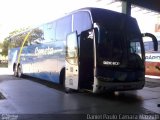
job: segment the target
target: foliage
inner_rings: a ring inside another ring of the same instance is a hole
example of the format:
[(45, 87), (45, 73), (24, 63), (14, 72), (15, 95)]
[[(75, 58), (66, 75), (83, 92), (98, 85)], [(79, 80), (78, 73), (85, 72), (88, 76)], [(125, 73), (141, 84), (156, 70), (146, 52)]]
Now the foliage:
[(4, 44), (0, 43), (0, 49), (2, 49), (3, 45)]
[[(21, 33), (17, 35), (10, 37), (10, 40), (11, 42), (9, 47), (12, 48), (16, 47), (20, 47), (22, 44), (25, 38), (29, 31), (27, 31), (22, 33)], [(31, 44), (35, 41), (39, 39), (42, 39), (43, 35), (43, 31), (37, 28), (33, 29), (32, 29), (30, 34), (27, 40), (27, 42), (26, 40), (24, 46), (28, 46), (26, 45)]]
[[(27, 28), (23, 28), (21, 29), (15, 30), (9, 33), (9, 36), (5, 38), (3, 42), (0, 46), (1, 50), (2, 48), (2, 53), (1, 54), (5, 56), (9, 55), (8, 54), (8, 48), (10, 48), (14, 47), (14, 46), (10, 40), (11, 37), (23, 31), (29, 29)], [(14, 43), (17, 44), (21, 44), (19, 43)]]
[[(25, 29), (21, 29), (13, 31), (14, 32), (9, 33), (9, 36), (5, 38), (4, 43), (3, 41), (2, 51), (2, 55), (3, 55), (7, 56), (8, 54), (8, 48), (12, 48), (19, 47), (21, 46), (25, 38), (29, 31), (28, 31), (25, 30), (29, 29), (27, 28), (23, 28)], [(39, 39), (43, 39), (43, 31), (37, 28), (36, 28), (32, 30), (30, 35), (29, 36), (27, 41), (26, 41), (24, 45), (26, 46), (26, 45), (30, 44), (35, 41)], [(27, 32), (23, 32), (25, 31), (26, 31)]]
[(9, 55), (8, 54), (8, 50), (9, 42), (6, 38), (3, 42), (2, 51), (2, 53), (1, 54), (5, 56)]

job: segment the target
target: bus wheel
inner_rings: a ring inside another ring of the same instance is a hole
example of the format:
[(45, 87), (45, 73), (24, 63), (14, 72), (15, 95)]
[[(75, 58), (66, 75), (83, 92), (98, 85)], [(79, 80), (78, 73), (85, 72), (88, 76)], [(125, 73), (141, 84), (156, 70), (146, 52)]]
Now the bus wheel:
[(18, 65), (17, 74), (18, 77), (22, 77), (22, 69), (21, 65)]
[(63, 87), (65, 88), (65, 93), (71, 93), (72, 91), (72, 89), (67, 87)]
[(15, 68), (14, 70), (13, 73), (14, 71), (14, 76), (17, 77), (17, 72)]

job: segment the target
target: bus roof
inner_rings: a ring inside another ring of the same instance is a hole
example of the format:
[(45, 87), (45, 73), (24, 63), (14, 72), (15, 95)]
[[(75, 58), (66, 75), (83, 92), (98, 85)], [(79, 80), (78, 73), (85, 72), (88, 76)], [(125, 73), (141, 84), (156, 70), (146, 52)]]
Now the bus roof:
[[(134, 22), (137, 21), (133, 18), (124, 14), (125, 13), (121, 13), (114, 11), (102, 8), (91, 7), (87, 7), (85, 8), (80, 8), (82, 9), (75, 10), (65, 15), (64, 16), (54, 20), (55, 21), (60, 19), (64, 17), (75, 13), (79, 11), (88, 11), (92, 14), (92, 18), (94, 23), (103, 23), (102, 26), (107, 26), (108, 29), (116, 28), (117, 30), (124, 29), (122, 28), (126, 26), (124, 25), (126, 20), (126, 18), (131, 19), (128, 21), (133, 21), (128, 24), (132, 25), (131, 29), (132, 28), (137, 26), (133, 25), (132, 24), (134, 20)], [(34, 27), (29, 29), (16, 34), (10, 37), (11, 38), (23, 33), (29, 32), (31, 30), (40, 26), (42, 25), (37, 25), (39, 26), (34, 26)], [(52, 22), (52, 21), (48, 22), (43, 24), (46, 24)], [(104, 22), (105, 21), (107, 22)]]
[(137, 23), (136, 19), (123, 13), (121, 13), (114, 11), (109, 10), (101, 8), (95, 8), (89, 7), (91, 8), (83, 8), (79, 10), (89, 10), (91, 12), (93, 21), (95, 23), (100, 23), (102, 27), (103, 26), (104, 26), (108, 29), (113, 30), (122, 30), (126, 29), (126, 26), (128, 30), (133, 32), (140, 33), (140, 30)]

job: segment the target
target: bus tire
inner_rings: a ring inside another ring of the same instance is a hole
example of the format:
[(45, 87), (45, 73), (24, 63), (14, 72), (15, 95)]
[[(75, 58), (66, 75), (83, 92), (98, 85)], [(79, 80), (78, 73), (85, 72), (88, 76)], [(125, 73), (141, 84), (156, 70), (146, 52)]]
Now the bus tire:
[(65, 93), (67, 93), (67, 94), (72, 92), (72, 89), (67, 87), (65, 87)]
[(18, 65), (17, 71), (17, 75), (19, 78), (23, 76), (22, 71), (22, 66), (20, 65)]
[(13, 72), (15, 77), (17, 77), (17, 72), (15, 68)]
[(65, 68), (63, 68), (60, 73), (60, 75), (59, 80), (61, 85), (64, 85), (65, 79)]
[(17, 77), (17, 73), (16, 64), (14, 64), (13, 67), (13, 73), (15, 77)]

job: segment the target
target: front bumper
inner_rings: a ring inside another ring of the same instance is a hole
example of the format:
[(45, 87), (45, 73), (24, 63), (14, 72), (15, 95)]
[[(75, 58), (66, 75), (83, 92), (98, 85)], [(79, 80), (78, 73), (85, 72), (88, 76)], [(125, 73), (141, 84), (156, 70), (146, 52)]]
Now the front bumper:
[(131, 90), (135, 90), (142, 89), (144, 87), (145, 81), (145, 80), (134, 82), (111, 82), (107, 81), (109, 82), (105, 81), (107, 82), (97, 79), (95, 76), (94, 80), (93, 89), (93, 93), (97, 93), (107, 91), (120, 91)]

